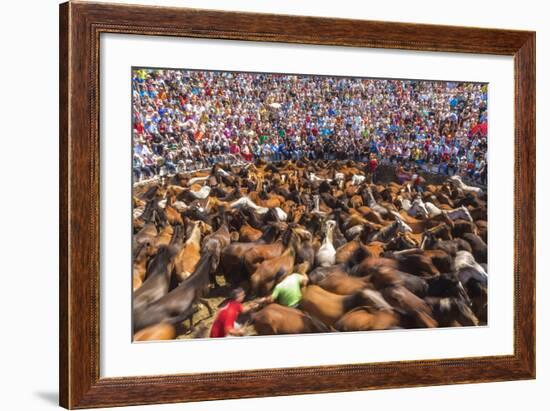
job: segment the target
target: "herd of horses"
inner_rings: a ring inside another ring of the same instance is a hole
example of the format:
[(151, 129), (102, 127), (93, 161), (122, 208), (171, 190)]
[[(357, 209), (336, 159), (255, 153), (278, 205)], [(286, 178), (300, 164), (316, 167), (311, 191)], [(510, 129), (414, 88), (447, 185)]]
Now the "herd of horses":
[[(216, 164), (211, 169), (167, 176), (145, 186), (133, 188), (133, 329), (135, 341), (173, 339), (180, 335), (184, 326), (188, 334), (196, 325), (193, 317), (200, 308), (206, 308), (210, 317), (214, 317), (219, 307), (213, 305), (209, 296), (223, 285), (228, 290), (242, 287), (252, 308), (237, 321), (250, 329), (250, 334), (263, 335), (485, 325), (487, 321), (487, 195), (481, 188), (466, 185), (459, 177), (451, 177), (442, 184), (425, 184), (422, 190), (410, 183), (373, 184), (363, 163), (351, 161), (313, 161), (301, 160), (243, 165)], [(254, 301), (271, 294), (277, 282), (296, 271), (308, 277), (299, 307), (293, 308), (274, 303), (254, 305)]]

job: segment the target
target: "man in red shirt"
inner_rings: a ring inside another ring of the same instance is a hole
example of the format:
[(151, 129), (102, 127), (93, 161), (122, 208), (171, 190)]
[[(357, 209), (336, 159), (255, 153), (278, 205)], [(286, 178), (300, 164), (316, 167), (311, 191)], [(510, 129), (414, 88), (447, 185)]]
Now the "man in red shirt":
[(378, 165), (378, 161), (375, 155), (371, 153), (370, 159), (368, 164), (368, 168), (369, 170), (371, 183), (375, 183), (376, 170), (377, 170)]
[(242, 304), (246, 295), (242, 288), (238, 288), (233, 291), (229, 300), (218, 312), (217, 316), (213, 323), (210, 333), (210, 338), (220, 338), (225, 337), (228, 335), (241, 335), (240, 330), (235, 329), (235, 323), (240, 313), (245, 311)]

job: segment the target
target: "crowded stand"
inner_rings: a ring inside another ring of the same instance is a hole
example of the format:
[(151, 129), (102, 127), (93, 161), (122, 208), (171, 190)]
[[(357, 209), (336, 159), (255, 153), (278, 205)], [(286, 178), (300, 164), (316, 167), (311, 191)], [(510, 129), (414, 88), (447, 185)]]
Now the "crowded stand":
[(323, 76), (181, 70), (135, 69), (132, 77), (133, 131), (133, 170), (136, 183), (160, 175), (205, 168), (221, 162), (248, 163), (258, 160), (275, 161), (294, 159), (325, 160), (351, 159), (362, 162), (393, 165), (406, 175), (410, 169), (449, 176), (458, 175), (465, 180), (483, 185), (487, 184), (487, 85), (482, 83), (354, 78)]

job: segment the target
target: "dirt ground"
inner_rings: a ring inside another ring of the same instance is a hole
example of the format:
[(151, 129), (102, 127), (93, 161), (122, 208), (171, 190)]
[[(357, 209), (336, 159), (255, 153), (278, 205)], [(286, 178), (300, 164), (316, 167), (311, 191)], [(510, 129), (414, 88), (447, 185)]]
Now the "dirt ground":
[(208, 301), (214, 312), (212, 316), (210, 316), (206, 305), (201, 303), (197, 304), (197, 310), (193, 316), (194, 330), (190, 332), (189, 325), (190, 327), (189, 320), (187, 320), (178, 325), (177, 330), (178, 334), (176, 338), (180, 339), (203, 338), (208, 337), (211, 326), (216, 316), (218, 310), (218, 306), (228, 297), (231, 291), (225, 284), (225, 280), (223, 276), (218, 276), (217, 280), (220, 287), (215, 289), (211, 288), (209, 293), (205, 300)]
[[(231, 294), (231, 288), (228, 287), (223, 276), (217, 276), (216, 278), (220, 287), (216, 288), (211, 288), (209, 293), (204, 300), (208, 301), (213, 310), (213, 315), (210, 317), (207, 307), (201, 303), (197, 304), (197, 310), (193, 317), (194, 330), (190, 332), (188, 319), (177, 326), (177, 335), (176, 339), (184, 339), (205, 338), (209, 338), (210, 329), (219, 309), (218, 306)], [(255, 333), (252, 327), (247, 327), (246, 335), (254, 335)]]

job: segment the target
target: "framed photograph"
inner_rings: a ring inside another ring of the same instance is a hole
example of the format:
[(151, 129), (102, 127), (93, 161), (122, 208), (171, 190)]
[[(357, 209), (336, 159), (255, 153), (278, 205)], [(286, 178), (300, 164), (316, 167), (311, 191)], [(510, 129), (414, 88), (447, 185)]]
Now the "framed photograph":
[(535, 32), (140, 6), (70, 2), (60, 5), (60, 405), (68, 409), (528, 379), (535, 378)]

